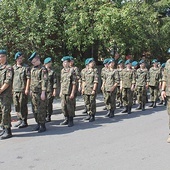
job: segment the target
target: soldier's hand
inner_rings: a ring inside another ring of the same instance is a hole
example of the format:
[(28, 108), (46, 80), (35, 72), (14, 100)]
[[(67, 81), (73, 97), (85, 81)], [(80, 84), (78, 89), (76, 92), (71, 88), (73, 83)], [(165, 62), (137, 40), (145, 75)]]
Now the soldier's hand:
[(93, 90), (91, 94), (91, 95), (95, 95), (95, 91)]
[(75, 98), (74, 97), (74, 94), (71, 93), (69, 97), (71, 99)]
[(27, 90), (25, 90), (25, 95), (28, 95), (29, 93), (29, 91)]
[(41, 96), (41, 100), (45, 100), (46, 98), (45, 91), (42, 91)]
[(165, 100), (166, 96), (166, 92), (164, 91), (162, 91), (161, 94), (162, 99)]

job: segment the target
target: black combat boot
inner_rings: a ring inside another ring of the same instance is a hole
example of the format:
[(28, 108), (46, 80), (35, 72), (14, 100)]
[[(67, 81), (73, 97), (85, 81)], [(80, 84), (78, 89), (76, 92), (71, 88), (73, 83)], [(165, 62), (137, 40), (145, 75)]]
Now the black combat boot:
[(1, 140), (11, 138), (12, 137), (11, 128), (5, 128), (4, 133), (1, 137)]
[(51, 115), (47, 115), (46, 120), (46, 122), (51, 122)]
[(3, 127), (0, 133), (0, 137), (1, 136), (5, 133), (5, 128)]
[(85, 105), (84, 111), (81, 113), (87, 113), (87, 107)]
[(107, 110), (107, 109), (106, 105), (103, 109), (103, 110)]
[(95, 121), (95, 115), (91, 115), (90, 120), (89, 118), (89, 122), (91, 122)]
[(125, 106), (124, 110), (120, 113), (127, 113), (128, 111), (128, 106)]
[(138, 104), (140, 105), (135, 109), (137, 110), (141, 110), (142, 108), (142, 104)]
[(145, 104), (142, 104), (142, 111), (145, 111)]
[(71, 115), (69, 118), (68, 127), (70, 127), (74, 126), (73, 119), (73, 117)]
[(28, 126), (27, 121), (26, 120), (22, 120), (21, 126), (20, 124), (18, 128), (24, 128)]
[(158, 105), (162, 105), (163, 104), (163, 100), (161, 100), (158, 104)]
[(153, 108), (156, 108), (156, 100), (153, 104)]
[(88, 114), (87, 117), (84, 118), (84, 120), (90, 120), (91, 116), (91, 115)]
[(119, 101), (116, 105), (116, 107), (120, 107), (120, 103)]
[(107, 115), (106, 113), (105, 117), (109, 117), (110, 116), (111, 110), (108, 110)]
[(128, 109), (127, 113), (130, 114), (131, 114), (131, 108), (133, 107), (129, 106), (128, 105)]
[(39, 123), (36, 125), (35, 126), (32, 130), (33, 131), (38, 131), (40, 128), (40, 124)]
[(150, 107), (153, 107), (154, 106), (154, 102), (150, 102), (152, 103), (148, 106)]
[(113, 118), (114, 116), (114, 111), (113, 109), (110, 113), (109, 118)]
[(46, 128), (45, 123), (41, 123), (40, 126), (39, 131), (38, 129), (38, 133), (45, 132), (46, 130)]
[(68, 125), (68, 116), (67, 118), (66, 116), (64, 121), (59, 124), (61, 125)]
[(22, 124), (22, 120), (20, 118), (15, 125), (14, 126), (14, 127), (18, 127)]
[(121, 101), (119, 108), (122, 108), (123, 107), (123, 103)]
[(165, 107), (167, 104), (167, 100), (165, 98), (164, 105)]

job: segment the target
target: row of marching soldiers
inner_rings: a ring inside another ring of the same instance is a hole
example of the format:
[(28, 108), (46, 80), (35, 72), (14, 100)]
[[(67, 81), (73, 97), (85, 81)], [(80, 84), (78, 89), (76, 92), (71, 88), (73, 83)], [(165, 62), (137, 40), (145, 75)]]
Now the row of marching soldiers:
[[(0, 135), (1, 139), (6, 139), (12, 137), (11, 126), (11, 114), (10, 116), (12, 100), (13, 99), (14, 106), (17, 113), (18, 121), (14, 126), (20, 128), (26, 128), (28, 125), (27, 121), (28, 113), (28, 109), (27, 105), (28, 101), (28, 96), (30, 96), (32, 107), (32, 112), (33, 112), (36, 124), (32, 130), (40, 133), (46, 131), (46, 122), (50, 122), (53, 111), (53, 100), (57, 93), (57, 83), (56, 74), (52, 67), (52, 59), (48, 56), (42, 65), (40, 56), (35, 51), (28, 59), (32, 66), (31, 68), (27, 65), (23, 63), (24, 56), (21, 52), (17, 52), (14, 58), (16, 62), (12, 67), (7, 61), (8, 59), (6, 50), (0, 50), (0, 125)], [(105, 102), (108, 112), (106, 116), (113, 118), (116, 107), (116, 95), (118, 90), (122, 93), (123, 104), (125, 108), (124, 112), (131, 113), (132, 101), (132, 97), (135, 90), (138, 97), (139, 109), (144, 110), (146, 101), (146, 91), (149, 86), (152, 91), (150, 91), (153, 95), (152, 102), (154, 108), (158, 97), (157, 94), (159, 87), (158, 83), (161, 83), (161, 73), (159, 68), (157, 68), (157, 60), (153, 60), (153, 71), (149, 71), (146, 69), (144, 60), (139, 61), (140, 68), (136, 70), (131, 68), (131, 61), (127, 60), (125, 63), (126, 68), (120, 72), (119, 69), (115, 69), (115, 60), (110, 58), (104, 61), (106, 68), (105, 72), (102, 71), (102, 88), (104, 95)], [(62, 111), (65, 118), (61, 125), (68, 125), (68, 127), (74, 126), (73, 119), (75, 116), (76, 101), (77, 91), (80, 91), (84, 99), (87, 116), (84, 121), (95, 122), (96, 106), (96, 98), (99, 80), (99, 76), (97, 68), (95, 66), (95, 62), (93, 58), (86, 59), (85, 63), (85, 67), (80, 73), (77, 67), (74, 66), (74, 59), (70, 56), (64, 56), (61, 61), (62, 61), (63, 67), (61, 71), (60, 92)]]

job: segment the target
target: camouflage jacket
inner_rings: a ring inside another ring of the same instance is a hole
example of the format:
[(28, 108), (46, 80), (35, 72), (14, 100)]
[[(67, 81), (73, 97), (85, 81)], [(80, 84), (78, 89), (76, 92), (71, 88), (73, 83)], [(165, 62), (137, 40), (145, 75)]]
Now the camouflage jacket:
[(2, 87), (5, 83), (9, 85), (9, 87), (4, 91), (0, 95), (1, 97), (3, 94), (10, 93), (12, 96), (12, 88), (13, 74), (13, 69), (11, 65), (8, 65), (7, 63), (3, 65), (0, 65), (0, 87)]
[(47, 92), (53, 92), (53, 90), (57, 88), (57, 80), (56, 71), (55, 73), (52, 69), (48, 69), (48, 75), (47, 88)]
[(166, 83), (166, 89), (165, 89), (167, 97), (168, 96), (170, 96), (170, 61), (169, 59), (166, 63), (164, 70), (163, 75), (162, 81)]
[(94, 69), (86, 69), (86, 70), (83, 76), (82, 75), (82, 80), (84, 83), (84, 94), (90, 95), (92, 93), (94, 85), (94, 83), (98, 83), (99, 80), (97, 79), (99, 79), (98, 75), (98, 71), (95, 67)]
[(136, 75), (136, 86), (141, 87), (145, 86), (148, 81), (149, 83), (149, 73), (147, 69), (142, 70), (140, 67), (138, 70), (137, 68)]
[(135, 84), (136, 83), (136, 79), (135, 75), (136, 77), (134, 70), (130, 69), (132, 70), (127, 70), (126, 68), (124, 69), (123, 69), (120, 76), (120, 80), (122, 81), (122, 87), (125, 88), (131, 88), (132, 84)]
[(37, 92), (46, 91), (47, 89), (48, 73), (47, 69), (43, 66), (41, 65), (34, 67), (31, 69), (31, 75), (30, 90), (33, 92)]
[(77, 81), (75, 72), (73, 68), (66, 68), (68, 69), (63, 68), (61, 71), (61, 81), (60, 79), (61, 87), (61, 94), (66, 95), (70, 95), (72, 90), (72, 85), (75, 84), (75, 86)]
[(149, 75), (150, 79), (149, 84), (151, 86), (157, 86), (158, 87), (159, 86), (159, 82), (161, 82), (161, 72), (160, 68), (156, 68), (152, 67), (149, 69)]
[(30, 79), (30, 69), (27, 65), (23, 64), (22, 66), (17, 66), (16, 63), (13, 67), (14, 74), (13, 79), (13, 91), (18, 92), (24, 92), (26, 86), (27, 80), (28, 79)]
[(110, 90), (116, 82), (118, 84), (120, 82), (120, 78), (119, 73), (117, 70), (118, 69), (114, 69), (109, 71), (108, 71), (105, 76), (104, 78), (105, 80), (105, 89), (106, 91), (110, 91)]

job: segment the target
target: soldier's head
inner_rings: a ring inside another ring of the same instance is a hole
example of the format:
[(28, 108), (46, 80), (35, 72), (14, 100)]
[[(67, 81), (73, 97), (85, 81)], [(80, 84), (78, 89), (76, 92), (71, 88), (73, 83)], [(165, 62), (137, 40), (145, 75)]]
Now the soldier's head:
[(63, 67), (66, 68), (70, 67), (70, 57), (68, 56), (64, 56), (61, 60), (63, 63)]
[(117, 64), (118, 64), (118, 68), (123, 68), (124, 64), (122, 59), (120, 60), (119, 60)]
[(7, 59), (7, 54), (6, 50), (0, 50), (0, 64), (2, 65), (6, 63)]
[(108, 62), (110, 59), (111, 58), (106, 58), (106, 60), (105, 58), (103, 62), (104, 66), (104, 67), (108, 67)]
[(33, 53), (32, 54), (29, 58), (28, 60), (34, 65), (32, 66), (39, 66), (41, 63), (39, 55), (35, 52)]
[(88, 64), (88, 68), (94, 68), (95, 64), (94, 58), (89, 58), (87, 64)]
[(112, 57), (108, 62), (109, 68), (114, 68), (115, 62), (115, 61)]
[(140, 68), (144, 69), (145, 67), (145, 61), (143, 59), (139, 61)]
[(153, 59), (152, 61), (152, 65), (155, 67), (158, 67), (158, 60), (157, 59)]
[(47, 57), (46, 59), (45, 57), (44, 64), (46, 68), (50, 68), (52, 65), (52, 58), (51, 57)]
[(15, 55), (14, 59), (16, 60), (16, 63), (20, 65), (21, 63), (22, 65), (23, 59), (23, 54), (21, 52), (17, 52)]
[(132, 68), (137, 69), (138, 67), (138, 62), (137, 61), (133, 61), (132, 64)]
[(70, 67), (74, 66), (74, 58), (71, 56), (69, 56), (70, 60)]
[(129, 68), (127, 69), (131, 68), (131, 60), (129, 59), (130, 60), (126, 60), (125, 64), (126, 68)]

